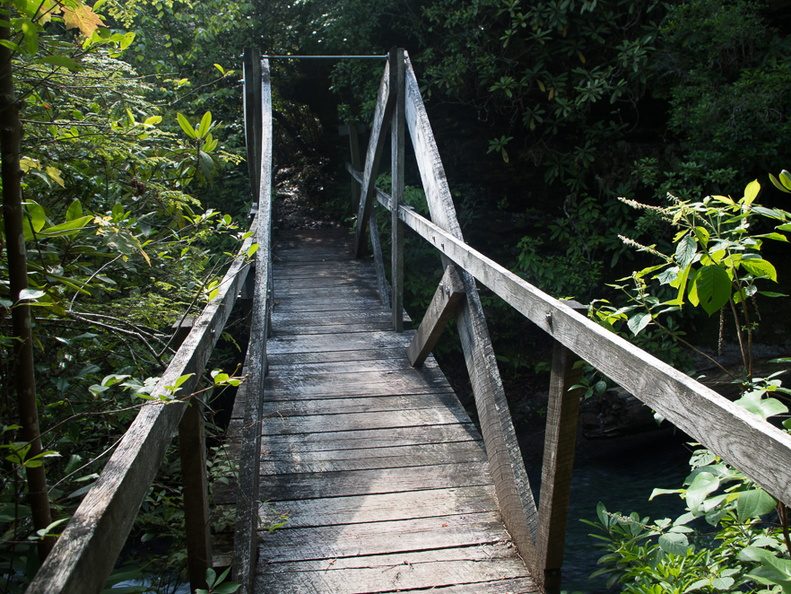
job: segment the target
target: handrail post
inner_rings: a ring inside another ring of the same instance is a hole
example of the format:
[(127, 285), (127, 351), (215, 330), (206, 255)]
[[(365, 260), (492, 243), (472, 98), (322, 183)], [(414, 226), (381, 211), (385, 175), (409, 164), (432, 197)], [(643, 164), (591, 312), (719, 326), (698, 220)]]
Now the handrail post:
[(193, 397), (183, 416), (179, 426), (179, 445), (183, 491), (183, 499), (188, 557), (188, 572), (191, 590), (207, 587), (205, 579), (206, 570), (212, 566), (212, 550), (210, 524), (205, 429), (203, 410), (203, 402), (197, 397)]
[[(570, 389), (580, 381), (581, 369), (574, 366), (579, 357), (558, 342), (554, 341), (548, 404), (539, 508), (539, 525), (536, 548), (537, 556), (536, 578), (543, 581), (544, 590), (549, 594), (559, 594), (561, 585), (561, 572), (565, 542), (580, 403), (581, 389)], [(585, 309), (582, 305), (570, 301), (569, 306), (576, 310)]]
[(391, 275), (392, 295), (391, 302), (393, 327), (396, 332), (402, 332), (404, 328), (403, 303), (404, 249), (404, 233), (403, 224), (398, 215), (399, 206), (403, 201), (404, 194), (405, 136), (405, 54), (403, 48), (392, 48), (389, 55), (390, 67), (390, 90), (397, 96), (391, 124), (391, 214)]
[(248, 48), (244, 50), (243, 65), (244, 82), (243, 109), (248, 167), (251, 185), (251, 191), (253, 202), (257, 204), (260, 184), (261, 152), (261, 130), (262, 124), (261, 101), (261, 57), (260, 50), (256, 48)]
[[(356, 170), (361, 170), (360, 151), (357, 129), (355, 124), (347, 123), (349, 138), (350, 160), (352, 167)], [(360, 188), (356, 180), (352, 179), (351, 186), (351, 192), (350, 213), (356, 213), (360, 199)]]

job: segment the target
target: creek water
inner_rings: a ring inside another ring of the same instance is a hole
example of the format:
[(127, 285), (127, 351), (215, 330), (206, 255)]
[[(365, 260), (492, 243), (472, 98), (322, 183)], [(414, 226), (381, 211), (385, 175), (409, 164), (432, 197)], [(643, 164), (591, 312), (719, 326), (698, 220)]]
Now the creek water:
[[(683, 502), (677, 495), (664, 495), (648, 501), (654, 488), (679, 488), (689, 472), (690, 447), (686, 445), (688, 437), (670, 430), (658, 430), (639, 435), (603, 440), (591, 440), (579, 439), (575, 459), (562, 579), (563, 590), (588, 594), (608, 593), (605, 577), (590, 579), (590, 575), (598, 568), (597, 560), (605, 552), (596, 545), (598, 541), (589, 535), (595, 531), (592, 527), (582, 523), (581, 519), (596, 520), (596, 507), (599, 502), (604, 503), (608, 511), (628, 514), (635, 511), (652, 519), (677, 516), (684, 512)], [(529, 476), (533, 485), (539, 484), (539, 476)]]

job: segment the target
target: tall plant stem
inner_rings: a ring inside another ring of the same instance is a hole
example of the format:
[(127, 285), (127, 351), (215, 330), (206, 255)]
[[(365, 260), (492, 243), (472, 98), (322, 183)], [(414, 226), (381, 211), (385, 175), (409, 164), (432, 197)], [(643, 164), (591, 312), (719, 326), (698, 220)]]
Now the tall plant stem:
[[(26, 459), (39, 455), (42, 451), (36, 397), (33, 351), (31, 307), (19, 298), (21, 292), (28, 288), (27, 265), (23, 225), (24, 219), (21, 197), (21, 171), (19, 157), (22, 132), (19, 116), (19, 104), (15, 96), (11, 56), (11, 51), (6, 47), (0, 44), (0, 142), (3, 209), (11, 298), (15, 305), (11, 310), (14, 344), (12, 375), (15, 379), (21, 441), (30, 444)], [(34, 527), (37, 531), (46, 529), (52, 522), (44, 468), (39, 459), (38, 465), (26, 465), (28, 495)], [(39, 539), (38, 548), (40, 562), (46, 557), (54, 544), (53, 536)], [(0, 26), (0, 40), (10, 40), (10, 28)], [(6, 11), (0, 11), (0, 16), (7, 24), (9, 17)]]

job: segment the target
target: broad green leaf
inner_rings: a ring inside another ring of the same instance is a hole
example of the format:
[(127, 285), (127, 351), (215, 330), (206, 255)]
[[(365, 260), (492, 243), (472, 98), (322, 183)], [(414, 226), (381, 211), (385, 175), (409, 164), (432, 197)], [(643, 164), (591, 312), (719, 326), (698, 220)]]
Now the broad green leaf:
[(772, 184), (779, 190), (783, 192), (788, 193), (791, 188), (787, 188), (782, 185), (781, 183), (773, 174), (769, 173), (769, 177)]
[(753, 236), (756, 238), (760, 238), (771, 239), (776, 241), (787, 242), (789, 241), (787, 236), (777, 233), (772, 232), (770, 233), (762, 234)]
[(82, 217), (83, 209), (80, 200), (75, 199), (68, 208), (66, 212), (66, 220), (69, 221)]
[(650, 324), (652, 318), (649, 312), (639, 312), (627, 320), (627, 325), (631, 332), (636, 336)]
[(694, 227), (694, 232), (695, 236), (700, 244), (705, 248), (708, 243), (710, 235), (709, 231), (704, 227), (700, 226)]
[(755, 277), (767, 278), (773, 281), (777, 282), (777, 273), (775, 267), (769, 262), (763, 259), (742, 259), (741, 264), (742, 268)]
[(650, 498), (649, 496), (649, 501), (653, 500), (656, 496), (660, 495), (669, 494), (679, 494), (685, 491), (682, 489), (669, 489), (655, 488), (652, 492)]
[(720, 483), (719, 479), (711, 473), (703, 471), (697, 474), (692, 482), (687, 489), (685, 497), (688, 508), (694, 512), (699, 509), (701, 505), (708, 495), (713, 492), (719, 487)]
[(38, 57), (32, 62), (53, 66), (66, 68), (72, 71), (78, 71), (81, 67), (79, 63), (68, 56), (62, 55), (51, 55), (47, 56)]
[(777, 505), (777, 501), (770, 495), (761, 489), (753, 489), (748, 491), (740, 492), (737, 502), (737, 513), (740, 521), (745, 522), (751, 519), (765, 515), (773, 511)]
[(746, 576), (762, 584), (769, 585), (780, 585), (784, 594), (791, 593), (791, 561), (779, 558), (773, 553), (767, 550), (751, 546), (744, 548), (738, 555), (738, 560), (745, 561), (757, 562), (762, 565)]
[(658, 543), (661, 549), (665, 552), (680, 556), (686, 556), (690, 550), (690, 545), (686, 535), (674, 532), (670, 532), (661, 535), (658, 540)]
[(705, 266), (700, 269), (691, 284), (689, 294), (690, 302), (698, 301), (705, 311), (710, 315), (719, 311), (728, 301), (731, 295), (731, 281), (726, 271), (718, 266)]
[(28, 201), (25, 203), (26, 209), (26, 214), (24, 226), (25, 240), (32, 240), (35, 233), (37, 233), (46, 225), (46, 214), (44, 208), (34, 201)]
[(72, 220), (42, 229), (38, 234), (44, 237), (73, 236), (89, 224), (93, 218), (91, 215), (86, 215)]
[(719, 195), (715, 195), (711, 197), (717, 201), (726, 204), (730, 205), (734, 205), (735, 203), (730, 197)]
[(197, 136), (200, 138), (204, 138), (208, 134), (211, 124), (212, 120), (212, 116), (210, 111), (206, 111), (201, 120), (197, 132)]
[(57, 183), (61, 187), (65, 188), (65, 183), (61, 175), (61, 171), (57, 167), (51, 166), (46, 166), (45, 171), (48, 177)]
[(783, 169), (779, 175), (780, 182), (782, 183), (785, 188), (791, 189), (791, 173), (787, 170)]
[(154, 126), (158, 124), (162, 121), (162, 116), (156, 115), (147, 118), (143, 123), (146, 126)]
[(745, 206), (750, 206), (757, 196), (761, 188), (760, 184), (757, 179), (749, 183), (746, 187), (744, 192), (744, 196), (741, 202)]
[(42, 297), (46, 294), (45, 291), (34, 289), (27, 288), (23, 289), (19, 292), (19, 300), (29, 300), (34, 301)]
[(754, 390), (744, 394), (741, 398), (735, 401), (736, 404), (753, 413), (765, 420), (773, 416), (787, 413), (788, 409), (783, 403), (774, 398), (765, 398), (763, 390)]
[(185, 116), (181, 112), (177, 112), (177, 120), (180, 126), (187, 136), (191, 138), (198, 138), (197, 134), (195, 130)]
[(676, 247), (675, 256), (676, 261), (682, 269), (691, 264), (696, 252), (697, 246), (694, 235), (686, 234), (679, 242)]

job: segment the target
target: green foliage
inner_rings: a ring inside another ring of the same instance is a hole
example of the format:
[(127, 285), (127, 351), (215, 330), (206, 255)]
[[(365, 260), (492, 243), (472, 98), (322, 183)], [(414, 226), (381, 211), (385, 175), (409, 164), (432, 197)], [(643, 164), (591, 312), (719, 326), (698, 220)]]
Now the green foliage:
[[(755, 326), (751, 311), (756, 296), (777, 297), (779, 293), (758, 288), (767, 282), (777, 283), (777, 269), (760, 253), (765, 240), (788, 242), (784, 233), (791, 228), (787, 222), (791, 214), (779, 209), (767, 209), (754, 202), (761, 188), (757, 180), (747, 185), (742, 198), (735, 200), (727, 196), (709, 196), (700, 201), (688, 201), (669, 196), (670, 206), (654, 207), (628, 200), (623, 201), (635, 208), (652, 210), (677, 230), (673, 238), (672, 253), (662, 253), (653, 245), (643, 245), (622, 236), (624, 243), (659, 258), (663, 262), (645, 268), (619, 280), (630, 284), (612, 285), (627, 296), (627, 304), (620, 307), (602, 299), (592, 305), (592, 315), (611, 330), (626, 326), (635, 337), (653, 324), (676, 338), (682, 336), (664, 321), (676, 317), (686, 308), (701, 309), (711, 316), (727, 306), (735, 319), (738, 338), (747, 375), (751, 375), (750, 343)], [(758, 232), (760, 219), (774, 221), (775, 231)]]
[[(205, 207), (200, 197), (221, 168), (237, 165), (242, 159), (221, 144), (235, 127), (222, 125), (215, 113), (183, 100), (177, 112), (168, 102), (187, 98), (187, 80), (146, 77), (128, 63), (136, 33), (106, 29), (103, 18), (77, 0), (56, 3), (13, 2), (11, 47), (16, 88), (25, 125), (21, 160), (29, 289), (21, 296), (35, 308), (36, 372), (44, 453), (29, 460), (17, 436), (16, 411), (6, 391), (14, 384), (9, 313), (17, 304), (10, 299), (5, 251), (0, 257), (0, 372), (5, 389), (0, 405), (2, 475), (0, 493), (0, 591), (20, 591), (37, 567), (33, 544), (42, 536), (32, 531), (25, 496), (25, 469), (32, 466), (46, 465), (55, 522), (48, 530), (57, 532), (95, 480), (103, 462), (144, 401), (136, 396), (149, 394), (173, 353), (171, 324), (199, 305), (204, 290), (229, 259), (222, 252), (234, 250), (237, 226), (232, 217)], [(144, 515), (151, 529), (179, 533), (179, 493), (165, 482), (150, 492)], [(233, 72), (212, 66), (215, 79), (230, 82)], [(214, 385), (230, 385), (239, 380), (217, 373)], [(228, 96), (238, 96), (229, 84)]]
[[(727, 465), (709, 450), (701, 449), (694, 453), (690, 462), (692, 470), (681, 489), (655, 489), (652, 495), (677, 494), (683, 498), (688, 512), (675, 519), (650, 520), (635, 513), (626, 516), (608, 513), (601, 503), (597, 510), (598, 522), (587, 522), (601, 533), (596, 535), (607, 552), (598, 562), (604, 566), (593, 575), (609, 575), (609, 585), (620, 584), (625, 592), (767, 591), (764, 586), (774, 587), (771, 591), (787, 591), (790, 583), (788, 507), (777, 501), (739, 471)], [(763, 420), (787, 414), (788, 389), (784, 388), (776, 374), (767, 378), (752, 378), (752, 334), (756, 326), (750, 317), (757, 294), (775, 298), (779, 294), (758, 289), (761, 284), (778, 281), (776, 269), (761, 253), (764, 240), (786, 241), (790, 214), (784, 210), (764, 208), (755, 202), (761, 185), (753, 180), (738, 201), (726, 196), (710, 196), (696, 202), (670, 197), (670, 205), (660, 209), (629, 201), (636, 208), (650, 208), (661, 214), (675, 230), (672, 254), (662, 254), (655, 247), (626, 242), (663, 260), (630, 275), (631, 286), (617, 285), (627, 296), (627, 304), (619, 308), (605, 301), (592, 308), (592, 315), (613, 330), (625, 325), (635, 337), (655, 326), (679, 341), (681, 333), (670, 324), (684, 308), (703, 309), (709, 316), (727, 308), (735, 319), (743, 360), (742, 393), (736, 404)], [(785, 171), (771, 181), (785, 192), (788, 175)], [(761, 223), (771, 222), (776, 229), (762, 232)], [(791, 425), (786, 419), (782, 425), (788, 430)]]
[(209, 589), (196, 588), (196, 594), (231, 594), (236, 592), (241, 585), (227, 580), (231, 568), (229, 567), (220, 574), (218, 576), (214, 569), (207, 569), (206, 574), (206, 581)]

